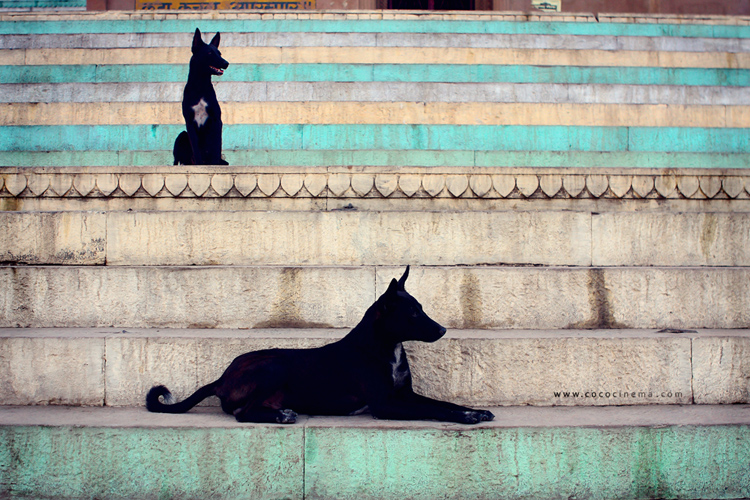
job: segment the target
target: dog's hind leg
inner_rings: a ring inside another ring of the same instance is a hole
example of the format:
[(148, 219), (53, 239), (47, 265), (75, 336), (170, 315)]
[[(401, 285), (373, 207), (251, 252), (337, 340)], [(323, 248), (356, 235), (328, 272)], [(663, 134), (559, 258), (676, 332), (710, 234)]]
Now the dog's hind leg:
[(283, 408), (284, 400), (284, 393), (280, 390), (276, 384), (272, 384), (267, 383), (257, 385), (242, 406), (237, 407), (232, 413), (239, 422), (274, 423), (286, 424), (295, 423), (297, 415), (293, 410)]
[(288, 385), (289, 368), (283, 350), (272, 349), (247, 353), (239, 356), (234, 360), (223, 374), (217, 387), (216, 394), (222, 402), (222, 407), (225, 412), (233, 414), (239, 422), (277, 423), (292, 423), (296, 421), (297, 414), (288, 408), (289, 404), (286, 397), (285, 389)]
[(248, 405), (235, 411), (234, 414), (238, 422), (267, 423), (292, 424), (296, 422), (297, 414), (293, 411), (289, 409), (282, 409), (278, 410), (262, 407), (252, 406)]

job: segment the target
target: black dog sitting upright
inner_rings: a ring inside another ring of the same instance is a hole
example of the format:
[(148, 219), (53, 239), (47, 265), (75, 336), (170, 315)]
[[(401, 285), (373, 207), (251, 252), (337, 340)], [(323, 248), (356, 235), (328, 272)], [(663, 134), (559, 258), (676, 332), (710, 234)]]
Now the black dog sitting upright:
[(146, 398), (147, 409), (153, 412), (184, 413), (209, 396), (216, 395), (221, 401), (222, 409), (242, 422), (294, 423), (298, 412), (311, 415), (352, 415), (369, 411), (377, 419), (436, 420), (471, 424), (494, 419), (492, 412), (464, 407), (419, 395), (413, 392), (411, 374), (402, 342), (410, 340), (433, 342), (445, 335), (446, 329), (427, 316), (418, 301), (405, 291), (404, 285), (409, 271), (409, 267), (398, 281), (392, 280), (387, 290), (366, 312), (360, 323), (343, 339), (319, 348), (309, 349), (274, 349), (250, 352), (237, 357), (218, 380), (201, 388), (182, 402), (171, 404), (163, 404), (158, 398), (172, 399), (169, 390), (163, 386), (152, 387)]
[(229, 165), (221, 158), (222, 144), (222, 131), (221, 110), (211, 80), (212, 75), (221, 76), (229, 63), (221, 57), (219, 50), (220, 34), (216, 34), (208, 45), (202, 41), (200, 30), (196, 29), (193, 40), (188, 79), (183, 93), (182, 110), (186, 125), (187, 131), (179, 134), (173, 147), (174, 164), (199, 165)]

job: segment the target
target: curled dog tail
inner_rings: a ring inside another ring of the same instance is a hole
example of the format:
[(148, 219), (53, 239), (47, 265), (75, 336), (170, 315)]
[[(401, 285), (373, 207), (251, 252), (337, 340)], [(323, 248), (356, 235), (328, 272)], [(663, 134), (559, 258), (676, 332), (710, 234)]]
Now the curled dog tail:
[[(215, 395), (215, 389), (217, 382), (214, 382), (199, 389), (185, 400), (177, 403), (172, 403), (173, 399), (171, 392), (163, 385), (153, 387), (148, 393), (146, 397), (146, 407), (149, 412), (170, 413), (185, 413), (202, 401), (208, 397)], [(164, 399), (164, 403), (160, 402), (160, 397)]]

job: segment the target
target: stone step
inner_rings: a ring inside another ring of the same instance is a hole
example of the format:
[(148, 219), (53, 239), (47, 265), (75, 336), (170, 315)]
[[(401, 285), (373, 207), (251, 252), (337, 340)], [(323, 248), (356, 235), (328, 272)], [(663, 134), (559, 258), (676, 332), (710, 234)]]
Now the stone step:
[[(222, 47), (222, 55), (232, 64), (316, 64), (461, 64), (504, 65), (508, 64), (598, 67), (636, 67), (750, 69), (750, 52), (624, 51), (595, 50), (518, 48), (430, 47), (391, 46), (367, 47), (308, 47), (290, 46), (286, 47)], [(99, 64), (103, 65), (186, 64), (191, 55), (190, 46), (178, 47), (135, 47), (127, 49), (72, 49), (68, 48), (0, 50), (0, 63), (11, 66), (22, 65), (76, 65)]]
[[(299, 143), (303, 149), (318, 149), (317, 141), (322, 141), (323, 149), (336, 149), (322, 139), (326, 125), (338, 128), (350, 135), (346, 127), (372, 128), (375, 133), (388, 134), (391, 127), (398, 131), (403, 123), (421, 126), (426, 134), (432, 130), (450, 141), (462, 134), (461, 126), (476, 127), (480, 130), (502, 126), (522, 128), (552, 127), (588, 129), (612, 148), (622, 140), (601, 127), (637, 129), (645, 127), (668, 129), (691, 123), (696, 127), (711, 130), (706, 136), (725, 137), (727, 132), (750, 127), (750, 106), (698, 105), (670, 106), (662, 104), (606, 104), (482, 102), (367, 102), (360, 101), (289, 102), (229, 102), (222, 115), (225, 127), (238, 133), (272, 125), (283, 128), (288, 125), (303, 127)], [(63, 129), (80, 127), (84, 134), (121, 128), (134, 130), (144, 126), (184, 127), (184, 119), (177, 102), (109, 102), (91, 103), (57, 102), (53, 103), (10, 103), (5, 106), (6, 114), (0, 118), (0, 126), (11, 127), (9, 135), (15, 141), (13, 130), (25, 126), (51, 127), (45, 136), (59, 126)], [(745, 152), (743, 141), (733, 141), (727, 136), (723, 147), (734, 153)], [(510, 142), (497, 141), (487, 138), (488, 144), (507, 145), (498, 149), (509, 149)], [(580, 138), (571, 130), (556, 134)], [(412, 144), (417, 145), (425, 137), (413, 137)], [(314, 136), (312, 140), (305, 139), (306, 130)], [(363, 141), (363, 147), (376, 142)], [(112, 137), (109, 144), (119, 144)], [(148, 143), (139, 141), (134, 147)], [(237, 150), (236, 138), (232, 143)]]
[[(11, 266), (0, 266), (0, 327), (143, 327), (178, 328), (353, 327), (391, 280), (400, 276), (404, 267), (372, 266), (343, 267), (221, 266)], [(495, 266), (417, 267), (412, 270), (408, 288), (434, 319), (449, 328), (526, 329), (627, 328), (645, 329), (676, 328), (750, 328), (750, 267), (602, 267)]]
[[(689, 37), (664, 33), (659, 36), (645, 36), (627, 33), (616, 34), (492, 33), (394, 33), (375, 29), (369, 32), (330, 32), (300, 31), (294, 32), (274, 31), (254, 32), (242, 31), (243, 24), (228, 23), (217, 28), (221, 33), (221, 47), (427, 47), (454, 48), (465, 47), (503, 49), (545, 49), (671, 52), (720, 52), (735, 53), (750, 52), (750, 39), (742, 29), (733, 37)], [(122, 49), (167, 47), (190, 48), (194, 31), (187, 29), (181, 32), (143, 32), (109, 33), (86, 32), (57, 34), (37, 33), (33, 35), (4, 33), (0, 35), (0, 50), (77, 49)], [(204, 31), (204, 37), (213, 36), (213, 31)], [(168, 23), (160, 22), (154, 26), (163, 26)], [(89, 19), (87, 25), (97, 24)]]
[(367, 416), (302, 418), (290, 426), (239, 424), (216, 409), (199, 409), (184, 415), (151, 414), (142, 409), (42, 407), (0, 407), (0, 494), (11, 496), (93, 499), (177, 497), (186, 499), (285, 498), (346, 498), (373, 499), (494, 498), (521, 499), (670, 498), (680, 499), (709, 498), (735, 499), (750, 497), (750, 478), (745, 469), (750, 457), (750, 408), (748, 406), (665, 406), (605, 408), (496, 408), (496, 421), (472, 427), (430, 422), (377, 421)]
[[(433, 344), (406, 342), (416, 390), (428, 396), (467, 405), (599, 406), (750, 403), (750, 330), (591, 330), (535, 331), (449, 330), (444, 338)], [(146, 392), (154, 385), (167, 385), (179, 400), (217, 378), (235, 357), (245, 352), (275, 347), (290, 348), (317, 347), (341, 338), (349, 330), (335, 329), (178, 330), (117, 328), (0, 329), (0, 392), (2, 404), (41, 405), (143, 406)], [(217, 405), (215, 397), (204, 404)]]
[(0, 229), (13, 237), (0, 240), (0, 261), (9, 264), (37, 264), (133, 266), (243, 265), (376, 266), (407, 264), (428, 266), (501, 265), (531, 265), (587, 267), (638, 266), (688, 267), (695, 266), (750, 266), (750, 214), (743, 212), (689, 213), (534, 211), (342, 211), (299, 211), (218, 211), (0, 212)]
[[(743, 87), (652, 85), (537, 83), (449, 83), (427, 82), (390, 82), (386, 85), (381, 82), (245, 82), (224, 81), (213, 84), (219, 101), (228, 105), (228, 112), (242, 102), (284, 103), (343, 102), (383, 103), (388, 102), (414, 103), (519, 103), (578, 104), (583, 112), (585, 104), (600, 104), (722, 106), (746, 106), (750, 104), (750, 98)], [(0, 85), (0, 102), (21, 104), (58, 103), (74, 103), (78, 105), (98, 103), (139, 103), (139, 111), (146, 111), (152, 105), (170, 106), (182, 100), (183, 82), (118, 82), (114, 83), (20, 83)]]
[[(462, 163), (456, 156), (475, 158), (487, 152), (516, 153), (649, 153), (648, 166), (669, 168), (683, 164), (665, 164), (665, 154), (722, 156), (722, 166), (741, 167), (749, 147), (743, 131), (750, 126), (745, 98), (731, 88), (744, 88), (750, 80), (748, 27), (724, 25), (728, 20), (700, 20), (717, 25), (663, 24), (593, 22), (589, 15), (553, 23), (509, 22), (508, 16), (386, 18), (384, 13), (322, 17), (314, 12), (305, 18), (268, 16), (205, 19), (175, 13), (171, 18), (132, 16), (47, 17), (11, 16), (0, 27), (4, 39), (0, 59), (4, 67), (0, 83), (10, 85), (3, 93), (13, 99), (1, 120), (0, 162), (12, 165), (61, 164), (169, 164), (174, 138), (184, 127), (177, 102), (185, 78), (189, 36), (198, 20), (209, 30), (225, 31), (224, 53), (233, 65), (217, 86), (224, 101), (224, 149), (231, 164), (257, 164), (253, 156), (288, 156), (289, 151), (302, 151), (305, 158), (338, 157), (333, 164), (368, 165), (380, 163), (372, 157), (405, 151), (424, 153), (416, 163), (431, 166)], [(118, 89), (81, 90), (80, 102), (63, 99), (70, 89), (51, 87), (79, 82), (118, 85)], [(138, 82), (168, 86), (150, 90), (131, 90)], [(128, 96), (123, 103), (104, 98), (101, 94)], [(451, 92), (439, 83), (465, 83)], [(78, 20), (75, 33), (64, 20)], [(345, 162), (346, 155), (359, 156), (357, 161)], [(489, 92), (486, 85), (504, 84)], [(23, 87), (29, 84), (45, 84), (38, 88)], [(169, 99), (153, 100), (167, 92)], [(699, 164), (704, 157), (687, 160)], [(626, 163), (645, 164), (634, 158)], [(573, 159), (565, 165), (580, 165)]]

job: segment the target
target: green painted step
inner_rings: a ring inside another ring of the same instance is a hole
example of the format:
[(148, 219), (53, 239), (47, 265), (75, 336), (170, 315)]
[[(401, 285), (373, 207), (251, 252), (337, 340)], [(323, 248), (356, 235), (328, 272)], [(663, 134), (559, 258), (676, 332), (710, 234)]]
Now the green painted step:
[(0, 407), (0, 495), (16, 497), (52, 497), (62, 499), (180, 498), (185, 499), (289, 498), (298, 499), (417, 499), (456, 498), (553, 499), (574, 497), (582, 500), (612, 498), (738, 499), (750, 497), (750, 475), (746, 474), (750, 456), (750, 408), (746, 405), (716, 406), (613, 408), (540, 408), (522, 407), (493, 409), (496, 421), (475, 426), (426, 422), (375, 421), (368, 416), (300, 418), (297, 424), (286, 426), (239, 424), (217, 409), (204, 409), (181, 415), (151, 414), (142, 409), (46, 407)]
[[(486, 167), (606, 167), (671, 169), (676, 168), (714, 168), (718, 169), (739, 168), (750, 168), (750, 153), (670, 153), (648, 152), (552, 152), (530, 151), (382, 150), (336, 150), (322, 151), (300, 150), (225, 150), (224, 154), (230, 165), (258, 166), (413, 166), (438, 167), (442, 166), (459, 167), (473, 166)], [(79, 165), (98, 166), (134, 166), (171, 165), (173, 158), (171, 149), (149, 151), (20, 151), (0, 152), (0, 164), (10, 166), (66, 167)]]
[[(724, 128), (614, 127), (554, 126), (460, 126), (438, 125), (225, 125), (223, 135), (223, 150), (412, 150), (515, 151), (656, 152), (671, 153), (750, 153), (750, 136), (744, 129)], [(171, 145), (184, 127), (179, 125), (153, 125), (145, 126), (4, 126), (0, 151), (78, 151), (163, 150), (166, 145)]]
[[(268, 81), (417, 82), (477, 82), (603, 84), (654, 85), (750, 86), (750, 69), (624, 67), (585, 67), (563, 66), (558, 67), (481, 65), (439, 65), (297, 64), (279, 65), (233, 64), (223, 77), (222, 81)], [(188, 70), (187, 65), (78, 65), (74, 66), (0, 66), (0, 83), (55, 83), (78, 82), (93, 83), (116, 82), (185, 82)]]
[(291, 32), (362, 33), (466, 33), (592, 35), (656, 37), (750, 38), (750, 26), (703, 24), (616, 23), (578, 22), (527, 22), (478, 20), (369, 20), (359, 19), (355, 20), (241, 19), (112, 19), (75, 22), (53, 20), (0, 22), (0, 34), (87, 33), (156, 33), (193, 32), (198, 22), (202, 32)]

